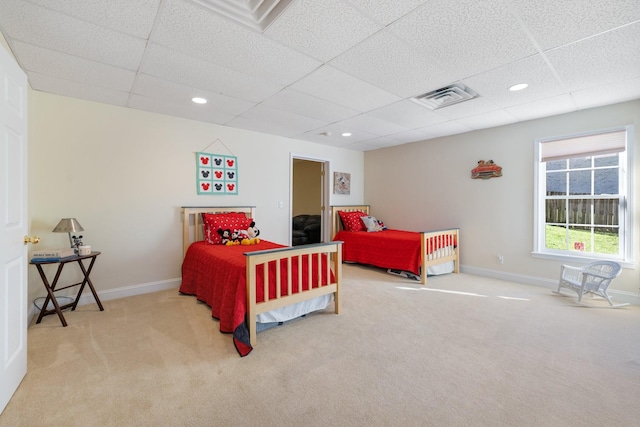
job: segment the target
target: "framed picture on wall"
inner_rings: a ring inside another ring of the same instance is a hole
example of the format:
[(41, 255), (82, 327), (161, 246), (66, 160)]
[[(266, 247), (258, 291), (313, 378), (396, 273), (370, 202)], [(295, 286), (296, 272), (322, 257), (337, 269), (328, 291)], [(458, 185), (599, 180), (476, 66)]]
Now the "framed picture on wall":
[(334, 172), (334, 194), (343, 194), (347, 195), (350, 194), (350, 173)]

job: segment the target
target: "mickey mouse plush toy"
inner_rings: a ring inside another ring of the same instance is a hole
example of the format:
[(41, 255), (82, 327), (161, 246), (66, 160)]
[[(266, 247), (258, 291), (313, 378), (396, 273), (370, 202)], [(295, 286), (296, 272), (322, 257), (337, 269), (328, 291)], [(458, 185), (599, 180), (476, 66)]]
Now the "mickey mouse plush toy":
[(241, 230), (241, 245), (252, 245), (260, 243), (260, 239), (257, 237), (260, 232), (256, 226), (255, 227), (255, 222), (251, 222), (250, 227), (246, 230)]
[(217, 230), (218, 234), (222, 237), (222, 244), (225, 245), (229, 245), (233, 244), (232, 238), (232, 234), (230, 229), (219, 229)]

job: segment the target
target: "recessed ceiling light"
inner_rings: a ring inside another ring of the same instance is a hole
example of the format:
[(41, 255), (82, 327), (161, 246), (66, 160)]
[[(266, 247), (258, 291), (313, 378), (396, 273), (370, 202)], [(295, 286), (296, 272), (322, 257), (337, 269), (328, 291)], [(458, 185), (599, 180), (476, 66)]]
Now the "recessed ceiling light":
[(352, 135), (350, 132), (345, 132), (341, 134), (343, 137), (348, 137)]
[(204, 98), (200, 97), (194, 97), (193, 99), (192, 97), (192, 101), (197, 104), (206, 104), (207, 102), (208, 101)]
[(524, 83), (520, 83), (522, 84), (517, 84), (510, 87), (509, 88), (510, 91), (519, 91), (524, 89), (528, 87), (528, 84)]

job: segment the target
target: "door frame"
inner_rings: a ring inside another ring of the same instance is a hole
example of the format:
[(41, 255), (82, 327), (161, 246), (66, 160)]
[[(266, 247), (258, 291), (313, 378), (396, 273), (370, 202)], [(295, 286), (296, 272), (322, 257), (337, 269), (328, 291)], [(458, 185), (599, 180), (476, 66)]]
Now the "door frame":
[(299, 154), (290, 152), (290, 169), (289, 208), (289, 245), (292, 246), (292, 231), (293, 197), (293, 165), (295, 159), (316, 162), (320, 163), (323, 176), (321, 182), (321, 229), (323, 242), (328, 242), (330, 239), (330, 231), (327, 226), (329, 223), (329, 214), (330, 194), (329, 190), (330, 186), (330, 160), (325, 158)]

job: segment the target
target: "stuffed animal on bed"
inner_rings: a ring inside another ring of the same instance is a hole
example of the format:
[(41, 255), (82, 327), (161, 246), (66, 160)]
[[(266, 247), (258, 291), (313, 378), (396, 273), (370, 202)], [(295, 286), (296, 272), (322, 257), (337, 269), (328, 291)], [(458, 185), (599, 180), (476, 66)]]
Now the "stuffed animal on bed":
[(258, 229), (255, 225), (255, 222), (252, 221), (248, 229), (246, 230), (242, 230), (239, 232), (241, 236), (241, 245), (252, 245), (260, 243), (260, 239), (257, 237), (260, 233)]
[(233, 231), (233, 232), (229, 229), (218, 229), (217, 232), (222, 238), (222, 244), (228, 246), (238, 245), (241, 243), (239, 235), (237, 231)]
[(221, 228), (217, 230), (218, 234), (221, 236), (223, 245), (228, 245), (229, 242), (231, 242), (231, 230), (229, 229), (223, 229)]

